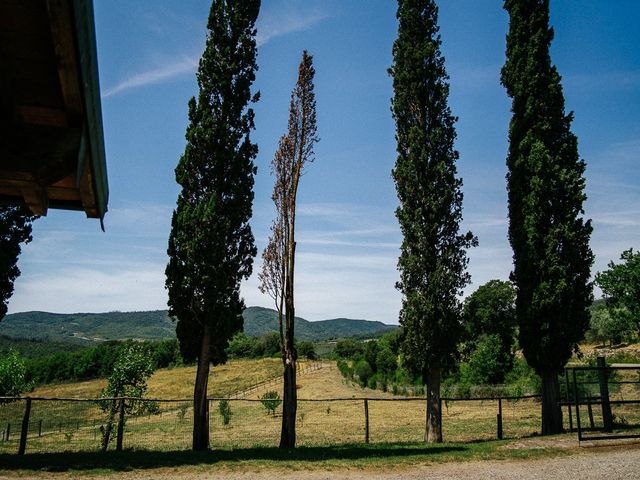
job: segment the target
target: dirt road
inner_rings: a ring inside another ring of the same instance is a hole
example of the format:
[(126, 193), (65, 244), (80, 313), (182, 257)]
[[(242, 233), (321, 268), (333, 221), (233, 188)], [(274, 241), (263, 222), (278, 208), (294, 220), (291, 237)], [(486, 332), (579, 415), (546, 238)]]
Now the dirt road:
[(567, 480), (571, 479), (590, 480), (640, 480), (640, 444), (633, 445), (599, 448), (584, 448), (562, 456), (532, 460), (476, 461), (457, 463), (430, 464), (408, 467), (402, 467), (396, 470), (350, 470), (338, 469), (330, 471), (305, 470), (283, 471), (270, 469), (259, 472), (224, 468), (220, 470), (213, 466), (203, 470), (195, 470), (166, 469), (129, 472), (101, 477), (92, 475), (92, 479), (101, 478), (112, 480), (120, 479), (203, 480), (272, 480), (317, 480), (334, 479), (357, 480), (468, 480)]

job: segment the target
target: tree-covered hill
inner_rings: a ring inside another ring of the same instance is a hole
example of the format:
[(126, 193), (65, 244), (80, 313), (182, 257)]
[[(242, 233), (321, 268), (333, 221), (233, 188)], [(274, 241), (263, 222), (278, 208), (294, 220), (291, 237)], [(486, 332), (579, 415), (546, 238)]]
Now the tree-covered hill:
[[(44, 312), (26, 312), (7, 315), (0, 324), (0, 335), (15, 338), (45, 340), (51, 342), (61, 342), (87, 346), (101, 341), (134, 339), (143, 340), (155, 340), (175, 338), (175, 325), (165, 309), (155, 311), (60, 314)], [(296, 317), (296, 337), (300, 340), (314, 341), (355, 336), (374, 335), (397, 327), (379, 322), (341, 318), (312, 322)], [(244, 312), (244, 331), (249, 336), (260, 336), (268, 332), (278, 330), (277, 313), (273, 310), (260, 307), (249, 307)]]

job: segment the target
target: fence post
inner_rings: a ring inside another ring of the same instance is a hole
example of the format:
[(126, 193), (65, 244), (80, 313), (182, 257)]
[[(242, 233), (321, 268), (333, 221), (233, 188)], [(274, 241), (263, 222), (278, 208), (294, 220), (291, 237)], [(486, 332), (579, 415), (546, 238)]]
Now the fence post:
[(566, 395), (566, 400), (568, 409), (569, 423), (569, 428), (570, 432), (573, 432), (573, 424), (572, 411), (570, 391), (570, 387), (568, 375), (568, 371), (565, 367), (565, 373)]
[(442, 416), (443, 408), (442, 410), (443, 401), (442, 397), (439, 397), (438, 417), (439, 421), (440, 429), (442, 432)]
[(368, 399), (364, 400), (365, 421), (365, 443), (368, 444), (369, 442), (369, 431), (370, 433), (369, 426), (369, 416)]
[(7, 424), (6, 433), (6, 437), (5, 435), (6, 441), (9, 441), (10, 437), (11, 424), (9, 423)]
[(26, 402), (25, 410), (23, 419), (18, 454), (20, 455), (24, 455), (26, 449), (26, 445), (27, 439), (29, 422), (31, 407), (31, 398), (27, 397)]
[(604, 432), (612, 432), (613, 428), (612, 414), (609, 397), (607, 368), (604, 357), (597, 357), (598, 374), (601, 403)]
[(502, 398), (498, 398), (498, 404), (497, 425), (497, 437), (500, 441), (501, 440), (503, 439), (503, 435), (502, 414)]
[(38, 432), (38, 436), (41, 437), (42, 435), (42, 428), (43, 420), (40, 420), (39, 423)]
[(590, 423), (590, 428), (593, 430), (595, 427), (593, 414), (592, 405), (592, 397), (590, 396), (588, 397), (587, 398), (587, 405), (588, 415)]
[(119, 415), (117, 431), (117, 440), (116, 451), (122, 451), (123, 443), (124, 424), (125, 404), (125, 400), (121, 398), (119, 406)]

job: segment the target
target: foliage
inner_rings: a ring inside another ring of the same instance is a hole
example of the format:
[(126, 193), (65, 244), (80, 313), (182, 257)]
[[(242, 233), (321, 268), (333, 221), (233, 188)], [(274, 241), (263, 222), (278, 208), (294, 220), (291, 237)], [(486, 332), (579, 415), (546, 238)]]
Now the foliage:
[(337, 367), (338, 369), (345, 378), (349, 378), (349, 379), (353, 378), (353, 369), (349, 364), (348, 362), (343, 359), (339, 359), (337, 362)]
[(0, 322), (7, 313), (7, 304), (13, 292), (13, 285), (16, 278), (20, 275), (20, 271), (17, 265), (18, 258), (21, 252), (21, 244), (31, 242), (32, 221), (36, 218), (25, 206), (0, 205)]
[(197, 74), (199, 89), (198, 99), (189, 100), (189, 124), (186, 134), (187, 144), (176, 169), (176, 180), (181, 189), (173, 216), (168, 248), (169, 260), (166, 270), (166, 285), (169, 295), (170, 314), (178, 319), (176, 330), (184, 359), (191, 361), (200, 356), (205, 328), (214, 332), (204, 350), (214, 364), (224, 362), (228, 339), (241, 328), (244, 305), (239, 292), (240, 281), (250, 276), (255, 252), (254, 239), (249, 223), (252, 211), (254, 177), (256, 170), (253, 161), (257, 154), (257, 146), (250, 141), (250, 133), (254, 126), (254, 111), (246, 105), (259, 99), (251, 93), (251, 85), (255, 78), (256, 62), (255, 24), (260, 4), (259, 0), (236, 2), (213, 0), (209, 14), (207, 41)]
[(377, 358), (378, 350), (378, 341), (372, 340), (365, 343), (364, 353), (363, 357), (366, 362), (370, 365), (372, 370), (374, 373), (378, 371), (376, 362)]
[(399, 0), (397, 14), (399, 22), (398, 36), (393, 47), (393, 64), (389, 71), (393, 78), (394, 96), (392, 102), (392, 112), (396, 123), (397, 159), (392, 173), (400, 204), (396, 211), (403, 237), (398, 265), (400, 279), (397, 285), (403, 296), (399, 322), (404, 328), (402, 351), (406, 365), (417, 374), (422, 374), (428, 384), (426, 441), (442, 442), (438, 397), (442, 372), (453, 365), (461, 332), (461, 306), (459, 297), (471, 278), (466, 271), (468, 261), (465, 250), (478, 243), (470, 231), (460, 235), (459, 228), (462, 217), (462, 180), (456, 177), (458, 153), (454, 148), (456, 119), (448, 107), (449, 85), (440, 48), (441, 42), (437, 20), (438, 10), (434, 0)]
[(636, 331), (640, 333), (640, 251), (634, 252), (632, 248), (623, 252), (620, 257), (621, 263), (617, 264), (610, 262), (607, 270), (596, 275), (596, 284), (602, 289), (610, 315), (619, 323), (631, 322), (635, 325)]
[[(102, 441), (102, 449), (106, 452), (113, 430), (114, 420), (119, 408), (120, 401), (124, 403), (124, 411), (126, 415), (139, 415), (145, 413), (159, 413), (159, 406), (154, 402), (142, 400), (147, 391), (147, 381), (154, 372), (154, 361), (148, 346), (140, 343), (131, 343), (123, 346), (118, 352), (118, 356), (113, 366), (113, 370), (108, 379), (107, 387), (101, 391), (100, 397), (105, 399), (97, 402), (101, 409), (107, 413), (105, 423), (101, 428), (103, 436)], [(125, 400), (115, 400), (114, 397), (132, 397)]]
[(337, 357), (345, 359), (346, 358), (358, 358), (364, 354), (364, 343), (360, 342), (350, 339), (342, 339), (337, 342), (334, 351), (334, 353)]
[(312, 342), (303, 341), (296, 344), (297, 352), (298, 356), (306, 358), (310, 360), (316, 360), (317, 357), (314, 345)]
[[(35, 359), (44, 358), (59, 353), (77, 351), (83, 348), (77, 344), (50, 341), (28, 338), (15, 338), (4, 335), (0, 335), (0, 355), (6, 354), (12, 349), (16, 350), (21, 356), (27, 359)], [(6, 320), (3, 326), (7, 324), (11, 320)]]
[(353, 369), (355, 377), (363, 388), (368, 385), (369, 380), (374, 374), (373, 370), (369, 363), (365, 359), (361, 359), (355, 364)]
[(384, 345), (378, 349), (375, 359), (376, 371), (380, 374), (382, 378), (388, 378), (392, 376), (398, 367), (397, 358), (396, 356), (388, 346)]
[(513, 354), (509, 349), (505, 349), (499, 335), (495, 334), (485, 335), (480, 336), (475, 343), (475, 348), (471, 354), (468, 361), (470, 372), (469, 381), (474, 384), (495, 384), (502, 383), (506, 374), (511, 370), (513, 363)]
[[(115, 363), (120, 354), (120, 350), (133, 343), (131, 340), (126, 342), (106, 342), (93, 347), (66, 353), (58, 353), (47, 357), (27, 360), (27, 379), (37, 384), (42, 384), (63, 381), (69, 381), (86, 380), (96, 378), (106, 378), (111, 374)], [(154, 369), (171, 367), (181, 365), (182, 361), (179, 350), (178, 342), (174, 339), (157, 342), (144, 342), (153, 361)]]
[(595, 309), (591, 312), (590, 327), (586, 337), (593, 341), (599, 341), (603, 343), (608, 340), (612, 347), (614, 343), (618, 343), (631, 336), (635, 328), (628, 315), (628, 311), (623, 308), (608, 307)]
[(259, 398), (262, 404), (266, 410), (274, 416), (275, 416), (275, 410), (281, 405), (282, 401), (278, 392), (276, 391), (269, 391), (260, 396)]
[(0, 396), (19, 396), (23, 393), (33, 388), (26, 376), (26, 365), (24, 361), (15, 350), (11, 350), (0, 357)]
[(237, 332), (228, 343), (227, 354), (232, 358), (256, 358), (273, 357), (281, 353), (279, 335), (274, 332), (269, 332), (258, 338), (246, 336), (243, 332)]
[(514, 254), (514, 268), (512, 277), (517, 289), (516, 309), (519, 325), (519, 339), (525, 358), (543, 377), (542, 434), (557, 433), (562, 429), (562, 413), (559, 406), (557, 377), (586, 331), (589, 320), (588, 308), (592, 300), (592, 286), (589, 279), (594, 256), (588, 244), (592, 229), (591, 220), (583, 220), (585, 195), (585, 162), (578, 157), (577, 137), (571, 132), (572, 113), (566, 114), (560, 76), (551, 62), (549, 48), (555, 32), (549, 26), (549, 0), (507, 0), (504, 5), (510, 16), (506, 61), (502, 71), (502, 82), (512, 100), (513, 117), (510, 125), (508, 158), (509, 238)]
[(218, 404), (218, 410), (222, 418), (223, 425), (229, 425), (232, 414), (230, 404), (228, 400), (221, 400)]
[(472, 370), (475, 375), (470, 381), (480, 384), (494, 384), (502, 382), (506, 373), (511, 369), (514, 356), (513, 348), (516, 324), (515, 303), (516, 291), (511, 283), (498, 280), (491, 280), (480, 287), (467, 298), (464, 305), (464, 318), (466, 334), (466, 342), (463, 350)]

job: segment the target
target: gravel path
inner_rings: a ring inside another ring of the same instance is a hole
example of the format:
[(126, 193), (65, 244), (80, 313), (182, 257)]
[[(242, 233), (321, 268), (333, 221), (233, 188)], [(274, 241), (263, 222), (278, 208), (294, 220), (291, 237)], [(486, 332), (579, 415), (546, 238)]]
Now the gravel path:
[(640, 444), (613, 447), (583, 448), (565, 456), (532, 460), (475, 461), (458, 463), (430, 464), (413, 467), (402, 467), (396, 470), (355, 470), (307, 471), (303, 470), (287, 471), (266, 470), (262, 472), (219, 470), (212, 466), (210, 470), (181, 472), (180, 469), (165, 469), (150, 471), (137, 471), (92, 478), (102, 478), (110, 480), (122, 479), (201, 480), (272, 480), (323, 480), (328, 479), (363, 480), (512, 480), (568, 480), (572, 479), (587, 480), (640, 480)]

